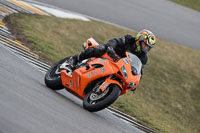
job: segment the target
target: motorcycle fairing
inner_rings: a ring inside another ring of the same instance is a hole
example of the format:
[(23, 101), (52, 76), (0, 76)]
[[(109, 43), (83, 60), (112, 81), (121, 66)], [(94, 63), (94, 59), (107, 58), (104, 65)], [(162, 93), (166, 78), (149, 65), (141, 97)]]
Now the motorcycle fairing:
[[(85, 97), (84, 90), (88, 84), (96, 79), (103, 77), (105, 77), (111, 74), (112, 73), (116, 73), (117, 69), (113, 68), (112, 65), (110, 65), (108, 64), (113, 63), (105, 59), (105, 60), (100, 58), (94, 58), (86, 64), (88, 64), (88, 65), (77, 69), (74, 71), (72, 75), (68, 74), (66, 70), (62, 70), (61, 73), (62, 82), (63, 86), (64, 86), (70, 89), (79, 95), (82, 99)], [(103, 66), (99, 68), (92, 67), (97, 64)], [(107, 65), (105, 65), (106, 63)]]

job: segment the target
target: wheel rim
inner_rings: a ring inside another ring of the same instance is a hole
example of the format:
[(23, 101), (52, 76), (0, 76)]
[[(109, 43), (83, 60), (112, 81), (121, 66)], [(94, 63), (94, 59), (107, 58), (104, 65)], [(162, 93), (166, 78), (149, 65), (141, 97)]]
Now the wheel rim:
[(59, 65), (55, 66), (49, 75), (52, 79), (56, 79), (60, 77), (60, 72)]
[(96, 101), (101, 99), (108, 93), (109, 89), (108, 87), (105, 91), (100, 94), (98, 93), (100, 92), (92, 92), (89, 98), (91, 99), (89, 100)]
[(98, 83), (97, 84), (94, 88), (90, 95), (88, 96), (87, 101), (88, 103), (93, 105), (98, 103), (105, 99), (111, 90), (108, 86), (102, 93), (101, 90), (99, 88), (104, 81), (101, 81)]

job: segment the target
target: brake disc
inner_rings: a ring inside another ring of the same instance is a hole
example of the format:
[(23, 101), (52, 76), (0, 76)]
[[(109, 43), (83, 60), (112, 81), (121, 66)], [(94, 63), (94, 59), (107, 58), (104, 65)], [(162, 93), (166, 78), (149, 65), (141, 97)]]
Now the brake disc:
[[(90, 98), (90, 100), (95, 101), (96, 101), (102, 98), (108, 93), (109, 89), (110, 88), (107, 88), (102, 92), (101, 93), (96, 91), (91, 93)], [(98, 89), (97, 88), (97, 90), (98, 90)]]

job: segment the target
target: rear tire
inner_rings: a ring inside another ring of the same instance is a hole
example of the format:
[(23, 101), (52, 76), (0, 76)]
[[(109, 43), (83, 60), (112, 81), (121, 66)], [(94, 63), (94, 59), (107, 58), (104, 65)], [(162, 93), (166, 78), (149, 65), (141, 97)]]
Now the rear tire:
[(62, 83), (61, 79), (60, 74), (57, 74), (55, 73), (59, 65), (63, 63), (71, 57), (67, 57), (63, 59), (62, 59), (59, 61), (54, 65), (46, 72), (44, 80), (47, 87), (48, 87), (53, 90), (60, 90), (64, 88), (62, 84)]
[(91, 112), (93, 112), (101, 110), (109, 106), (110, 105), (117, 99), (121, 92), (121, 90), (119, 86), (114, 84), (112, 84), (109, 86), (109, 90), (107, 94), (101, 99), (95, 102), (98, 102), (96, 103), (92, 103), (90, 97), (93, 92), (94, 91), (91, 91), (87, 94), (86, 95), (83, 102), (83, 107), (87, 110)]

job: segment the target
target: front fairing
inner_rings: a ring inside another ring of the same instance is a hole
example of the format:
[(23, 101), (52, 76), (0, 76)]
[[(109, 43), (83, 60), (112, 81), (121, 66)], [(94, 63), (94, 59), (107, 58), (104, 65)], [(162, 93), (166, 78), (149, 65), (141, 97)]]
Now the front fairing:
[[(119, 77), (124, 81), (123, 88), (129, 88), (133, 89), (136, 88), (139, 83), (141, 76), (141, 70), (142, 64), (140, 60), (136, 55), (130, 53), (129, 52), (128, 57), (123, 58), (118, 61), (117, 64), (118, 67), (122, 76), (123, 77)], [(132, 72), (135, 71), (134, 73)]]
[(128, 53), (129, 58), (131, 63), (131, 68), (134, 75), (139, 75), (141, 73), (142, 65), (142, 64), (139, 58), (135, 55), (131, 53)]

